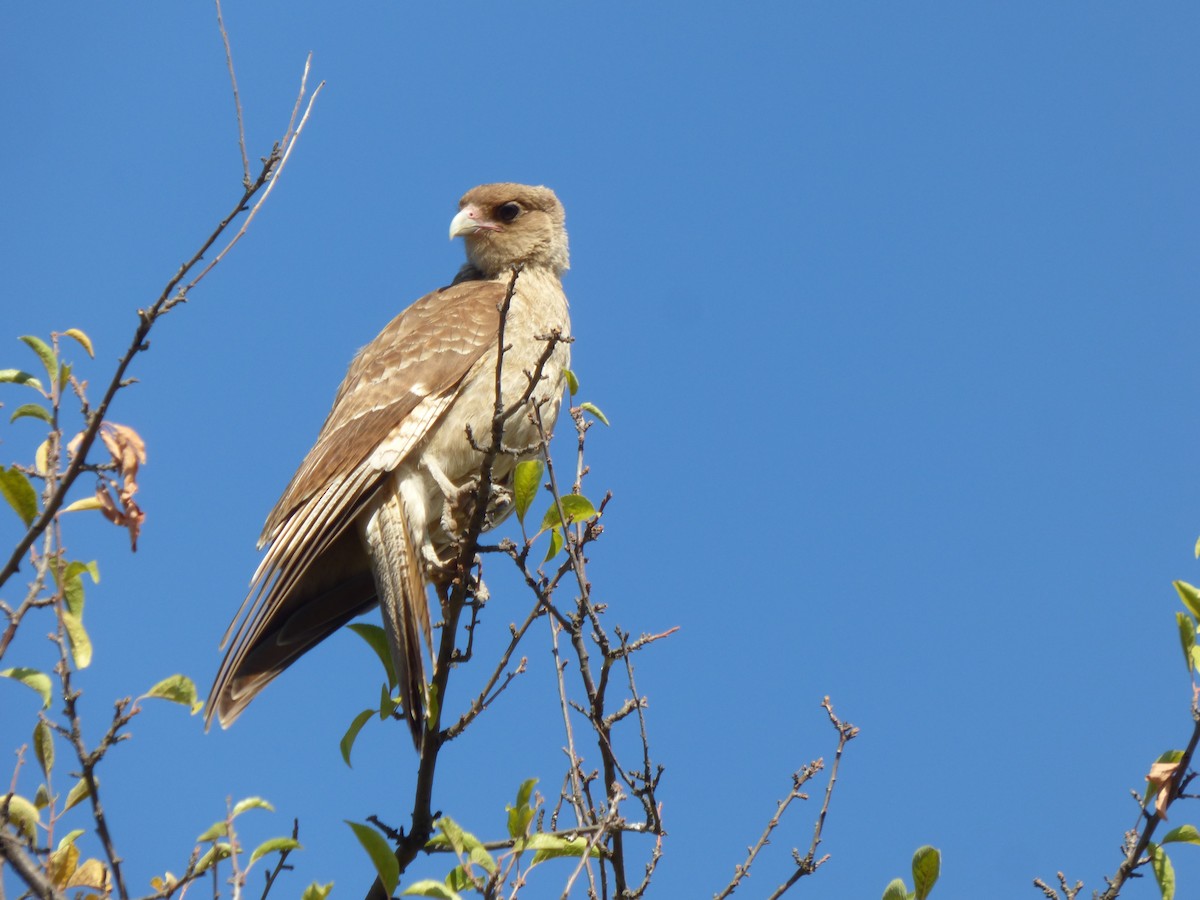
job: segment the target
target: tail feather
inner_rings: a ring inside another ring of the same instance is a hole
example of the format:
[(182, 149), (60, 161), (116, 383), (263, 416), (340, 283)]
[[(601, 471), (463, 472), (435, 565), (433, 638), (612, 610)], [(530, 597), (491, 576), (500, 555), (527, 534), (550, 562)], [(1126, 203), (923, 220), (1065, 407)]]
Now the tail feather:
[(432, 653), (431, 627), (428, 603), (420, 559), (420, 545), (413, 535), (404, 502), (398, 492), (392, 492), (360, 520), (364, 545), (370, 559), (392, 658), (400, 690), (403, 712), (411, 730), (415, 746), (419, 751), (424, 731), (424, 712), (427, 707), (427, 691), (422, 639)]

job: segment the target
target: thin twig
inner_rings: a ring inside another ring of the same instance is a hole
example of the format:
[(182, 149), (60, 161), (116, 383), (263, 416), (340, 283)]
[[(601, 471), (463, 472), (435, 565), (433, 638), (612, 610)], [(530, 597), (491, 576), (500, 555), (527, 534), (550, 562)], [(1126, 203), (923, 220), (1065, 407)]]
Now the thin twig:
[(246, 144), (242, 110), (229, 37), (223, 21), (222, 9), (220, 0), (215, 0), (218, 24), (225, 51), (227, 64), (232, 86), (233, 97), (235, 102), (239, 147), (243, 164), (244, 179), (243, 184), (246, 190), (250, 189), (252, 182)]

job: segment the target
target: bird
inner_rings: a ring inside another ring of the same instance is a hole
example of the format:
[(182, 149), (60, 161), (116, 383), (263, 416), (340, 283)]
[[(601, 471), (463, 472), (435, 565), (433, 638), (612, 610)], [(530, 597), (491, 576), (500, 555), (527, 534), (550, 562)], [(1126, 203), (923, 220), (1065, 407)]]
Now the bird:
[[(271, 681), (301, 656), (352, 619), (380, 605), (402, 711), (419, 751), (424, 734), (427, 684), (423, 647), (433, 654), (427, 585), (444, 583), (491, 438), (497, 398), (497, 366), (503, 334), (500, 391), (505, 410), (501, 453), (495, 456), (491, 479), (501, 497), (488, 509), (485, 527), (493, 527), (512, 510), (502, 491), (519, 461), (537, 455), (541, 436), (530, 410), (536, 405), (546, 433), (554, 429), (569, 368), (570, 320), (561, 278), (570, 265), (564, 207), (549, 187), (493, 182), (464, 193), (449, 226), (450, 239), (464, 238), (467, 259), (450, 284), (422, 296), (397, 316), (354, 357), (315, 442), (265, 522), (258, 544), (264, 553), (242, 605), (221, 642), (225, 653), (206, 704), (205, 723), (228, 727)], [(512, 291), (501, 330), (501, 310)]]

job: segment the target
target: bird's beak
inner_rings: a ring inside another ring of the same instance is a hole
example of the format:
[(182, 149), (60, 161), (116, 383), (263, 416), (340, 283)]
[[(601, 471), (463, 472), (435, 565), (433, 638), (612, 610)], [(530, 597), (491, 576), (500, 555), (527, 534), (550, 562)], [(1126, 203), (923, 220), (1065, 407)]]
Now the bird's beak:
[(496, 224), (486, 219), (482, 211), (474, 205), (468, 205), (462, 209), (455, 215), (450, 224), (449, 235), (450, 240), (460, 236), (472, 235), (482, 230), (494, 231), (499, 229)]

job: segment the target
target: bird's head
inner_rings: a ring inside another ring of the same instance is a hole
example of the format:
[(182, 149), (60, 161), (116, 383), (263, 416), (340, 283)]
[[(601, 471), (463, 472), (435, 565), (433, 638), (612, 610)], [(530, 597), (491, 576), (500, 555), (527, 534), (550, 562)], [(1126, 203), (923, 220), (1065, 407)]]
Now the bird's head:
[(467, 192), (460, 201), (459, 210), (450, 223), (449, 238), (464, 237), (469, 265), (484, 277), (493, 278), (517, 264), (550, 267), (558, 276), (569, 267), (568, 244), (563, 206), (550, 188), (510, 183), (480, 185)]

